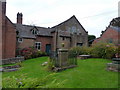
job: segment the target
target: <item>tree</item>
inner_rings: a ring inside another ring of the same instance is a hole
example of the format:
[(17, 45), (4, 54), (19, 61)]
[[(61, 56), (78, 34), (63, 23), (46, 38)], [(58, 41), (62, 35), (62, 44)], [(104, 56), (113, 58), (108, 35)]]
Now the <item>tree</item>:
[(96, 36), (94, 35), (88, 35), (88, 39), (89, 47), (96, 38)]

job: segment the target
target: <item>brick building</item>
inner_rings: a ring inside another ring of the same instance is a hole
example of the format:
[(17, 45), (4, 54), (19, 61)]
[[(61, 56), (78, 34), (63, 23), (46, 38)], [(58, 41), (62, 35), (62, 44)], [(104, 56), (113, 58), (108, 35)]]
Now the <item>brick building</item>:
[(0, 34), (1, 38), (0, 43), (0, 59), (9, 58), (15, 57), (16, 43), (16, 30), (14, 25), (6, 15), (6, 0), (1, 0), (0, 3), (0, 28), (1, 26), (0, 30)]
[(116, 45), (120, 44), (120, 39), (119, 41), (120, 35), (120, 25), (119, 27), (120, 22), (120, 18), (117, 18), (113, 19), (110, 23), (110, 24), (106, 29), (105, 31), (102, 31), (101, 37), (100, 37), (96, 39), (95, 39), (93, 43), (101, 42), (114, 43)]
[[(80, 46), (87, 46), (88, 44), (88, 32), (86, 32), (86, 31), (80, 23), (75, 16), (73, 16), (67, 20), (61, 23), (60, 24), (50, 28), (40, 27), (36, 26), (24, 25), (22, 23), (23, 16), (22, 13), (18, 13), (17, 16), (17, 23), (14, 25), (16, 25), (17, 37), (17, 48), (21, 49), (23, 48), (32, 46), (37, 48), (37, 49), (42, 51), (45, 52), (49, 53), (51, 51), (56, 51), (54, 50), (63, 48), (66, 49), (70, 49), (71, 47)], [(64, 47), (62, 47), (62, 45), (64, 42)]]
[[(65, 49), (70, 49), (71, 47), (80, 46), (87, 46), (88, 44), (88, 33), (83, 27), (80, 23), (75, 16), (73, 16), (67, 20), (53, 27), (49, 28), (41, 27), (37, 26), (25, 25), (21, 22), (23, 22), (23, 14), (21, 13), (17, 13), (17, 18), (16, 23), (12, 23), (8, 17), (6, 15), (6, 2), (7, 1), (4, 0), (0, 1), (0, 27), (3, 27), (1, 28), (0, 29), (0, 35), (2, 38), (0, 41), (0, 58), (2, 59), (7, 58), (11, 58), (16, 56), (16, 49), (22, 49), (26, 47), (30, 47), (32, 46), (44, 52), (48, 53), (51, 51), (55, 51), (58, 49), (64, 48)], [(64, 47), (61, 45), (64, 44)]]

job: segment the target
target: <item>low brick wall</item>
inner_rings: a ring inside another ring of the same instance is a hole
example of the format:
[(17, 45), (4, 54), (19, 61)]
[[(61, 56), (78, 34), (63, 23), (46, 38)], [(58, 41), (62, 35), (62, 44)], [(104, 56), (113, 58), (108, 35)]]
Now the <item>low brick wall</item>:
[(2, 59), (2, 65), (9, 64), (17, 63), (25, 60), (24, 57), (16, 57), (14, 58)]

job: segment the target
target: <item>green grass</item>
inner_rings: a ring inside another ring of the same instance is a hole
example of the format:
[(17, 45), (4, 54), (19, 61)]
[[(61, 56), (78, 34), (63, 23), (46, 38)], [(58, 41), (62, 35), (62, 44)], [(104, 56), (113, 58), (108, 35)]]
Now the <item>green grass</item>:
[[(41, 57), (39, 58), (27, 60), (22, 63), (23, 67), (22, 66), (20, 70), (13, 72), (4, 72), (2, 76), (3, 78), (4, 79), (10, 77), (12, 78), (13, 76), (18, 77), (22, 76), (20, 75), (26, 76), (26, 78), (35, 79), (35, 78), (39, 79), (46, 78), (44, 77), (48, 76), (48, 80), (45, 84), (45, 87), (56, 88), (118, 88), (118, 74), (117, 72), (107, 71), (106, 68), (106, 64), (111, 62), (110, 60), (102, 59), (94, 59), (78, 60), (78, 66), (74, 68), (63, 70), (65, 71), (55, 73), (47, 71), (45, 66), (42, 66), (41, 64), (46, 61), (47, 61), (48, 57)], [(4, 84), (6, 84), (2, 86), (4, 86), (8, 84), (5, 83), (9, 82), (4, 80), (3, 83)], [(9, 86), (5, 86), (7, 87)]]
[(17, 64), (9, 64), (5, 65), (0, 65), (0, 67), (12, 66), (16, 65)]

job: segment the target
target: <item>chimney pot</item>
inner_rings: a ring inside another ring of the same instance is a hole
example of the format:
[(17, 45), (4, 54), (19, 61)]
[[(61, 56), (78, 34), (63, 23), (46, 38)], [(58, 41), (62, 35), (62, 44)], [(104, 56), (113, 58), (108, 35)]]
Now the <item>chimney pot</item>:
[(0, 1), (2, 4), (2, 13), (5, 17), (6, 15), (6, 0), (0, 0)]
[(17, 24), (22, 24), (22, 23), (23, 19), (22, 21), (23, 17), (23, 14), (18, 12), (17, 15)]

